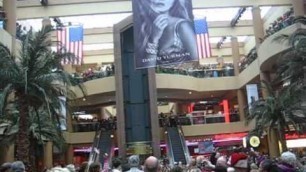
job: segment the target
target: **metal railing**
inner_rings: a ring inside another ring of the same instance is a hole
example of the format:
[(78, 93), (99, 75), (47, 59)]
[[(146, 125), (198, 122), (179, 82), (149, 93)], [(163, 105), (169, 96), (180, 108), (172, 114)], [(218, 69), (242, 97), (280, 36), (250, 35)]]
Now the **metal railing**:
[[(222, 114), (212, 114), (208, 115), (190, 116), (185, 116), (177, 117), (176, 120), (177, 125), (183, 125), (181, 126), (188, 125), (200, 125), (218, 123), (225, 123), (225, 116)], [(240, 121), (240, 117), (238, 113), (231, 113), (230, 116), (230, 122), (238, 122)], [(159, 118), (159, 122), (160, 126), (169, 125), (169, 120), (166, 116), (165, 118)]]

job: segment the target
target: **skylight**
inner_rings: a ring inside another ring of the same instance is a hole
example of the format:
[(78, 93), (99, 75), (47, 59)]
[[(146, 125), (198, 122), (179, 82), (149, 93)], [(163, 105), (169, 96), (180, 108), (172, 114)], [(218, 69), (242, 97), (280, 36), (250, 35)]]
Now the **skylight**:
[[(210, 38), (210, 43), (218, 43), (221, 39), (223, 37), (214, 37)], [(237, 36), (238, 42), (245, 42), (248, 37), (249, 36)], [(228, 43), (231, 42), (231, 37), (227, 37), (224, 42), (224, 43)]]
[[(69, 22), (73, 24), (83, 24), (84, 28), (90, 28), (111, 27), (125, 18), (131, 15), (131, 13), (121, 13), (119, 14), (112, 14), (90, 15), (82, 16), (64, 17), (60, 17), (60, 19), (64, 24), (68, 24)], [(194, 15), (195, 19), (198, 19), (206, 17), (208, 21), (230, 21), (237, 13), (239, 9), (238, 7), (236, 8), (226, 8), (204, 9), (197, 9), (193, 10)], [(41, 19), (29, 19), (31, 20), (27, 20), (19, 21), (19, 23), (28, 28), (33, 27), (35, 31), (36, 30), (40, 29), (42, 25), (41, 21), (43, 20)], [(244, 13), (241, 18), (241, 20), (251, 20), (252, 18), (252, 14), (250, 6)], [(261, 14), (263, 18), (271, 7), (261, 7)], [(55, 24), (52, 20), (52, 24), (54, 24), (55, 26)]]
[[(84, 44), (83, 46), (83, 50), (85, 51), (89, 51), (100, 50), (113, 49), (114, 47), (113, 43), (105, 43), (101, 44)], [(57, 48), (56, 47), (52, 47), (50, 48), (54, 51), (56, 51)]]

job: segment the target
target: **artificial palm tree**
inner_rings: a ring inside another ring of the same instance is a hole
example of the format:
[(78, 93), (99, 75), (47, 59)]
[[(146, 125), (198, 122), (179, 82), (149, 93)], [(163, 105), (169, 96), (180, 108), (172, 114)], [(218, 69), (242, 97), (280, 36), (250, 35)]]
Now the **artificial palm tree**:
[[(31, 107), (29, 115), (29, 120), (28, 135), (30, 140), (30, 144), (31, 156), (29, 157), (31, 160), (31, 165), (34, 169), (31, 170), (34, 171), (36, 162), (38, 157), (35, 156), (35, 153), (39, 152), (38, 148), (42, 148), (42, 147), (47, 141), (51, 141), (60, 151), (63, 148), (65, 141), (59, 129), (58, 124), (56, 119), (51, 118), (47, 112), (46, 113), (46, 108), (41, 107), (39, 110), (35, 110)], [(20, 116), (18, 111), (14, 110), (14, 112), (7, 115), (3, 115), (0, 119), (0, 128), (5, 129), (5, 131), (0, 136), (0, 146), (8, 146), (13, 143), (14, 143), (17, 137), (19, 129), (19, 116)]]
[[(297, 132), (303, 132), (305, 124), (306, 110), (305, 106), (303, 106), (303, 102), (305, 102), (305, 97), (306, 89), (304, 80), (306, 79), (305, 75), (306, 57), (306, 29), (296, 29), (296, 31), (290, 35), (282, 35), (275, 38), (278, 43), (282, 43), (286, 40), (291, 48), (287, 51), (281, 54), (278, 60), (276, 74), (276, 76), (271, 83), (264, 83), (264, 88), (265, 86), (269, 95), (264, 99), (262, 99), (252, 104), (246, 114), (247, 123), (255, 119), (255, 130), (259, 132), (263, 131), (267, 126), (270, 130), (277, 129), (278, 137), (283, 146), (283, 150), (287, 150), (285, 139), (285, 135), (286, 131), (290, 131), (290, 128)], [(305, 24), (305, 17), (299, 17), (295, 19), (295, 23)]]
[(306, 115), (300, 112), (303, 111), (300, 106), (296, 106), (298, 101), (297, 97), (291, 94), (293, 92), (290, 90), (283, 90), (273, 91), (272, 84), (270, 83), (264, 82), (264, 86), (267, 91), (268, 95), (265, 99), (261, 99), (252, 103), (245, 113), (246, 117), (246, 122), (248, 125), (251, 121), (255, 120), (255, 127), (253, 131), (257, 134), (260, 135), (268, 128), (269, 131), (276, 130), (278, 134), (278, 138), (281, 143), (283, 152), (287, 150), (285, 138), (286, 131), (291, 131), (293, 127), (295, 131), (300, 131), (304, 130), (303, 125), (299, 125), (305, 123), (306, 121), (305, 119)]
[(75, 96), (71, 86), (78, 83), (70, 75), (61, 68), (61, 61), (65, 58), (74, 58), (70, 53), (63, 53), (64, 51), (53, 52), (50, 48), (51, 44), (51, 40), (49, 38), (52, 28), (48, 26), (43, 28), (39, 31), (34, 33), (31, 30), (25, 35), (21, 45), (21, 49), (18, 53), (14, 54), (4, 45), (0, 43), (0, 88), (2, 91), (2, 96), (0, 100), (0, 114), (3, 114), (7, 101), (13, 99), (17, 104), (17, 108), (19, 113), (18, 132), (19, 130), (16, 140), (16, 145), (17, 159), (21, 160), (26, 163), (29, 163), (29, 149), (30, 145), (29, 134), (29, 125), (30, 117), (29, 113), (31, 108), (38, 109), (41, 107), (45, 107), (50, 116), (54, 115), (54, 111), (60, 111), (60, 103), (61, 101), (60, 96), (65, 96), (68, 100), (74, 98)]

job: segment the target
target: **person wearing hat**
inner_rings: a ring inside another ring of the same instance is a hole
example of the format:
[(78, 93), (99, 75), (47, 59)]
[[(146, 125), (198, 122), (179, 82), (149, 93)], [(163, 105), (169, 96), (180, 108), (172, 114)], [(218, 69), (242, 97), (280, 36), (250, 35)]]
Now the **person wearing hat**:
[(14, 172), (25, 172), (25, 166), (23, 162), (21, 161), (16, 161), (12, 163), (11, 166), (11, 171)]

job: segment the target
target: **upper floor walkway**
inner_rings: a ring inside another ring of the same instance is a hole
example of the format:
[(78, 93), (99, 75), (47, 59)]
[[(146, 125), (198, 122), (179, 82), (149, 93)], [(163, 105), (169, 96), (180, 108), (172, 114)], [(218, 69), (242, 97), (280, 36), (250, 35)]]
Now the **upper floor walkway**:
[[(206, 77), (209, 70), (196, 71), (192, 71), (191, 74), (185, 71), (182, 72), (178, 71), (163, 71), (157, 70), (156, 75), (156, 79), (157, 87), (158, 91), (166, 89), (169, 90), (185, 90), (197, 92), (219, 91), (240, 89), (250, 82), (259, 75), (260, 71), (270, 71), (281, 53), (289, 49), (289, 45), (285, 42), (280, 42), (275, 40), (276, 37), (283, 34), (289, 34), (300, 28), (305, 28), (305, 26), (300, 24), (294, 24), (287, 27), (272, 35), (265, 39), (261, 45), (258, 50), (258, 57), (242, 71), (240, 72), (238, 76), (231, 76), (231, 70), (233, 69), (228, 69), (228, 74), (217, 75), (212, 77)], [(87, 96), (103, 94), (105, 93), (110, 94), (115, 93), (115, 76), (111, 76), (107, 77), (97, 78), (83, 82), (87, 90)], [(82, 96), (77, 89), (79, 99)], [(216, 72), (216, 70), (212, 72)], [(224, 73), (225, 71), (221, 71)]]
[[(236, 76), (233, 76), (233, 68), (218, 70), (219, 69), (212, 70), (206, 69), (195, 71), (191, 71), (157, 70), (156, 74), (157, 92), (172, 92), (176, 95), (176, 91), (195, 92), (199, 93), (208, 92), (214, 92), (230, 90), (234, 90), (242, 88), (247, 84), (253, 81), (257, 77), (259, 76), (260, 71), (270, 71), (281, 53), (289, 49), (289, 45), (284, 42), (275, 41), (275, 37), (282, 34), (289, 34), (300, 28), (305, 28), (305, 26), (300, 24), (294, 24), (281, 30), (266, 38), (257, 51), (258, 57)], [(84, 83), (87, 93), (87, 98), (100, 96), (103, 95), (104, 99), (97, 101), (93, 101), (94, 103), (99, 104), (107, 102), (112, 99), (114, 101), (115, 91), (115, 76), (110, 76), (108, 77), (97, 77), (87, 81)], [(0, 41), (10, 48), (12, 40), (7, 32), (1, 29), (0, 30)], [(75, 89), (77, 93), (77, 98), (82, 99), (81, 91), (76, 88)]]
[[(240, 89), (260, 75), (260, 71), (268, 71), (272, 70), (272, 67), (276, 62), (280, 54), (286, 51), (290, 48), (289, 45), (284, 42), (279, 42), (274, 39), (279, 35), (289, 34), (300, 28), (305, 28), (305, 25), (295, 24), (283, 29), (275, 33), (264, 40), (257, 51), (258, 57), (236, 76), (231, 76), (231, 74), (222, 74), (222, 76), (216, 77), (206, 77), (205, 73), (209, 71), (196, 71), (197, 75), (189, 74), (178, 72), (157, 72), (156, 75), (157, 91), (161, 92), (165, 91), (170, 92), (174, 91), (201, 92), (210, 92), (231, 90)], [(212, 134), (225, 133), (229, 132), (233, 133), (238, 132), (247, 131), (251, 128), (244, 125), (244, 121), (237, 121), (239, 122), (222, 123), (222, 127), (217, 123), (205, 124), (205, 130), (203, 130), (203, 125), (187, 125), (183, 126), (183, 129), (185, 136), (212, 135)], [(115, 76), (110, 76), (108, 77), (98, 77), (84, 82), (87, 92), (87, 97), (100, 97), (101, 100), (106, 102), (110, 100), (110, 98), (115, 96)], [(68, 143), (91, 143), (94, 136), (94, 132), (83, 132), (69, 133), (65, 133), (65, 137)], [(12, 41), (10, 37), (5, 31), (0, 29), (0, 41), (9, 46)], [(82, 98), (81, 92), (77, 89), (76, 90), (78, 98)], [(95, 101), (91, 101), (98, 104), (103, 102)]]

